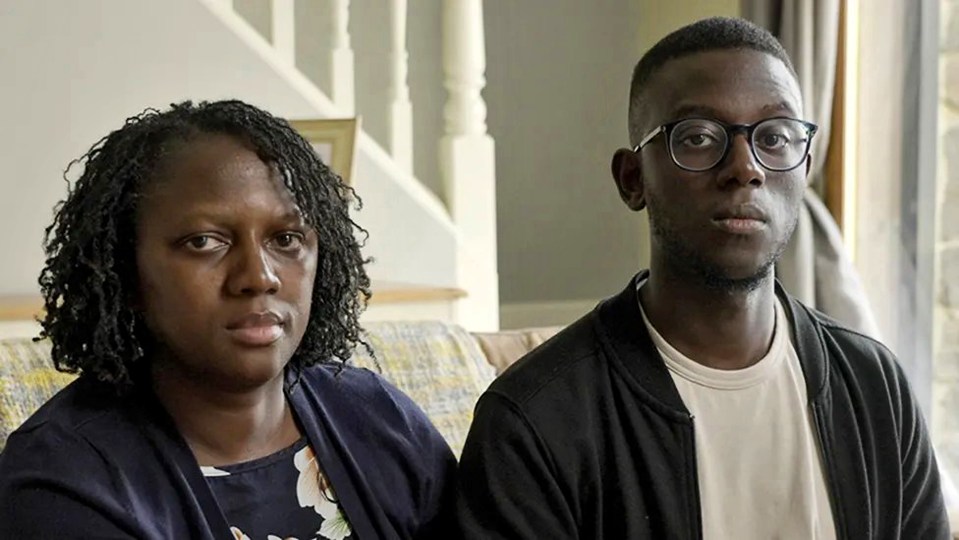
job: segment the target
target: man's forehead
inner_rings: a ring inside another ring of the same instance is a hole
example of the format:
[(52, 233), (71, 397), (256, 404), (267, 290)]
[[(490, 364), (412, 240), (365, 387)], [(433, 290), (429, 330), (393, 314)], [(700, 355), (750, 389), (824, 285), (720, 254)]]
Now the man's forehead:
[(748, 49), (732, 49), (696, 53), (668, 61), (649, 81), (646, 101), (650, 119), (657, 123), (690, 116), (708, 116), (731, 122), (752, 122), (765, 117), (780, 115), (802, 117), (802, 99), (796, 79), (782, 61), (769, 54)]

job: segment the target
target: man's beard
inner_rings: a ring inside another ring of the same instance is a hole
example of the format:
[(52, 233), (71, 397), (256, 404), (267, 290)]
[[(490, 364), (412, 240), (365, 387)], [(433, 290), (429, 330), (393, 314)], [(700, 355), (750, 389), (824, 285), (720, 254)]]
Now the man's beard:
[(649, 220), (651, 231), (676, 264), (681, 265), (688, 274), (699, 277), (707, 289), (725, 293), (747, 293), (758, 289), (772, 274), (774, 266), (784, 252), (798, 221), (798, 217), (793, 221), (785, 238), (759, 266), (755, 272), (745, 277), (733, 277), (721, 266), (707, 260), (698, 252), (689, 246), (672, 227), (663, 225), (656, 213), (649, 211)]

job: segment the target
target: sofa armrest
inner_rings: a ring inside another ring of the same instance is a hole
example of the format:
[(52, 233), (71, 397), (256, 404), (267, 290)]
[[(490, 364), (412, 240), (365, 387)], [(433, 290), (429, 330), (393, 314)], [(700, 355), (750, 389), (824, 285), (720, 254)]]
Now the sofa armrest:
[(562, 326), (547, 327), (530, 328), (495, 332), (474, 332), (473, 335), (490, 364), (494, 367), (498, 376), (517, 360), (550, 338), (561, 330)]

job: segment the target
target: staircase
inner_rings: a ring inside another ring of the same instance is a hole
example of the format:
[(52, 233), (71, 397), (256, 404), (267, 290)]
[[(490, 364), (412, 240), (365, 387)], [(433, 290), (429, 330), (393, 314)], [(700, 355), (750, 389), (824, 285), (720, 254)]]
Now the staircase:
[[(40, 235), (50, 220), (50, 207), (66, 193), (60, 178), (63, 167), (104, 134), (147, 106), (162, 108), (170, 102), (237, 97), (290, 119), (364, 116), (364, 124), (387, 126), (379, 141), (366, 131), (359, 135), (352, 179), (365, 205), (355, 218), (371, 234), (364, 252), (375, 259), (369, 267), (375, 293), (366, 319), (436, 318), (458, 323), (473, 331), (498, 328), (498, 281), (496, 265), (495, 166), (492, 140), (487, 133), (485, 104), (481, 96), (485, 69), (482, 0), (441, 0), (441, 51), (431, 51), (441, 61), (446, 103), (411, 103), (408, 75), (407, 28), (409, 7), (406, 0), (377, 1), (365, 8), (383, 10), (388, 28), (364, 28), (364, 19), (351, 20), (350, 0), (211, 0), (87, 0), (83, 2), (6, 2), (0, 10), (0, 69), (10, 77), (2, 96), (10, 117), (5, 124), (20, 128), (0, 134), (0, 161), (14, 165), (0, 183), (0, 224), (14, 222), (23, 235), (0, 235), (0, 250), (19, 263), (14, 268), (0, 269), (0, 313), (21, 311), (35, 299), (36, 277), (41, 266)], [(352, 50), (349, 28), (389, 33), (389, 102), (368, 109), (385, 112), (386, 118), (370, 116), (356, 104), (355, 74), (368, 60)], [(418, 107), (428, 113), (442, 106), (443, 128), (438, 140), (413, 140)], [(419, 153), (431, 149), (441, 182), (431, 190), (414, 176), (414, 143)], [(252, 5), (267, 11), (254, 21), (238, 9)], [(302, 63), (320, 58), (325, 67), (320, 73)]]

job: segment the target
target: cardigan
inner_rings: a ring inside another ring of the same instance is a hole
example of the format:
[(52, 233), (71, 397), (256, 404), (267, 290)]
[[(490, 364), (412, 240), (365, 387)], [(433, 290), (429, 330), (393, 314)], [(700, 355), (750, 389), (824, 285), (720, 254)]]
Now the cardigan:
[[(233, 540), (233, 535), (194, 456), (154, 394), (146, 387), (121, 398), (103, 391), (102, 384), (83, 376), (55, 395), (10, 436), (0, 458), (0, 537), (47, 538), (81, 537), (163, 539), (182, 538)], [(357, 539), (447, 538), (452, 516), (450, 509), (456, 462), (446, 442), (412, 400), (381, 377), (365, 369), (322, 364), (300, 370), (288, 366), (283, 387), (293, 413), (349, 519)]]

